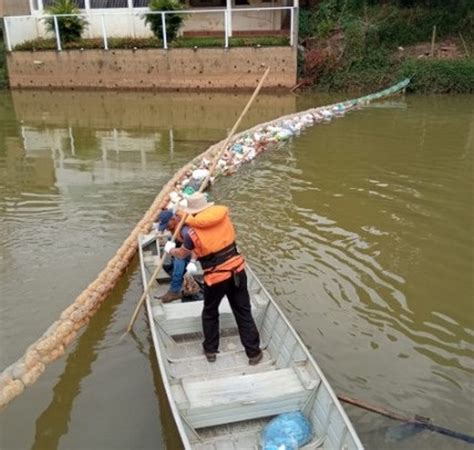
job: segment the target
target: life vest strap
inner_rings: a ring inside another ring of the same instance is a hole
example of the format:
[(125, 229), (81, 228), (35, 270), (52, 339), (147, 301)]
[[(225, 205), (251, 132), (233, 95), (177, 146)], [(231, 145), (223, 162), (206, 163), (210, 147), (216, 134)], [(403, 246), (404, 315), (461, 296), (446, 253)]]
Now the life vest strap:
[(215, 268), (221, 264), (225, 263), (226, 261), (235, 256), (239, 255), (235, 241), (231, 243), (231, 244), (216, 252), (211, 253), (205, 256), (198, 258), (198, 260), (201, 264), (203, 271), (213, 271), (213, 268)]

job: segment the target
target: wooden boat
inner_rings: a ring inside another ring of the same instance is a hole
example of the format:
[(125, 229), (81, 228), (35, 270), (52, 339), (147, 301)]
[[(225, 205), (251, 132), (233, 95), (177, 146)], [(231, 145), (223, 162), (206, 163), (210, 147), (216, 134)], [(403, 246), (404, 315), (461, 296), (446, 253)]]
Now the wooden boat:
[[(300, 338), (282, 312), (250, 268), (247, 265), (248, 285), (254, 318), (260, 332), (264, 358), (257, 366), (250, 366), (239, 338), (235, 321), (226, 297), (220, 305), (220, 352), (215, 363), (208, 363), (202, 351), (201, 310), (203, 301), (163, 303), (156, 298), (168, 289), (167, 276), (162, 272), (159, 277), (161, 283), (151, 288), (146, 299), (146, 307), (158, 363), (169, 402), (184, 448), (200, 450), (260, 449), (260, 435), (265, 425), (280, 413), (301, 410), (311, 422), (314, 434), (313, 440), (302, 448), (309, 449), (364, 449), (354, 429), (327, 380)], [(160, 255), (159, 245), (153, 235), (139, 236), (139, 252), (142, 277), (145, 287), (158, 264)]]

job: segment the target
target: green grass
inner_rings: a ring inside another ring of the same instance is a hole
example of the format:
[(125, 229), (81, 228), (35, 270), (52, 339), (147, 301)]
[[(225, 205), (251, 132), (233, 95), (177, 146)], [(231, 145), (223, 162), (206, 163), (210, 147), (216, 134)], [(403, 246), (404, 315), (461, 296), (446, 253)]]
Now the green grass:
[[(260, 36), (258, 37), (230, 37), (229, 42), (230, 47), (274, 46), (284, 46), (289, 45), (289, 38), (280, 36)], [(108, 45), (109, 49), (124, 49), (163, 48), (162, 41), (152, 36), (152, 38), (108, 38)], [(181, 37), (167, 44), (171, 48), (213, 48), (224, 47), (224, 37)], [(56, 50), (56, 39), (35, 39), (18, 45), (13, 49), (16, 51), (31, 51)], [(82, 39), (74, 42), (65, 43), (61, 46), (64, 50), (75, 49), (99, 49), (104, 47), (103, 39)]]

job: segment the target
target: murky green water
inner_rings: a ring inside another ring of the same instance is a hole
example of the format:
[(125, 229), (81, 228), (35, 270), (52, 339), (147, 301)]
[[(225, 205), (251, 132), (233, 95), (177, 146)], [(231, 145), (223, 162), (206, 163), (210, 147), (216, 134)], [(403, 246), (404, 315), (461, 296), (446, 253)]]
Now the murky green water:
[[(474, 435), (473, 372), (474, 313), (473, 308), (473, 193), (474, 97), (411, 97), (385, 101), (326, 125), (317, 125), (279, 150), (264, 155), (232, 177), (220, 180), (213, 190), (214, 198), (231, 206), (242, 249), (270, 292), (283, 308), (337, 391), (402, 412), (431, 416), (436, 423)], [(103, 267), (175, 170), (220, 138), (232, 127), (248, 97), (221, 94), (191, 95), (136, 93), (0, 93), (0, 315), (1, 369), (17, 359)], [(65, 357), (51, 365), (37, 383), (0, 414), (1, 449), (124, 449), (179, 448), (179, 441), (163, 395), (144, 316), (137, 321), (134, 336), (118, 343), (141, 292), (140, 277), (135, 263)], [(426, 431), (397, 443), (386, 432), (395, 422), (348, 407), (353, 422), (367, 448), (469, 448), (466, 444)], [(332, 100), (337, 97), (261, 96), (246, 120), (246, 126)]]

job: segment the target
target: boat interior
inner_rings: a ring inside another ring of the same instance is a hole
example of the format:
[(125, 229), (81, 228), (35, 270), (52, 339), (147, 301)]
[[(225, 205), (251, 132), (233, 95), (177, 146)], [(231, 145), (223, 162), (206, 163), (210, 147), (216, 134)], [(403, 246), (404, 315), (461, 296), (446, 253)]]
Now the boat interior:
[[(248, 449), (259, 449), (261, 432), (266, 423), (280, 413), (301, 410), (313, 425), (314, 439), (303, 448), (346, 449), (360, 448), (347, 425), (347, 421), (326, 380), (293, 329), (250, 268), (246, 268), (253, 316), (259, 330), (264, 357), (258, 365), (250, 366), (239, 337), (236, 324), (228, 301), (225, 296), (220, 305), (220, 344), (216, 362), (208, 362), (202, 350), (201, 312), (203, 300), (162, 304), (158, 297), (168, 290), (168, 276), (163, 270), (159, 274), (157, 283), (153, 284), (147, 300), (153, 321), (157, 344), (172, 396), (192, 448), (201, 450)], [(142, 269), (146, 284), (154, 272), (160, 259), (160, 250), (155, 241), (147, 242), (147, 236), (141, 238)]]

